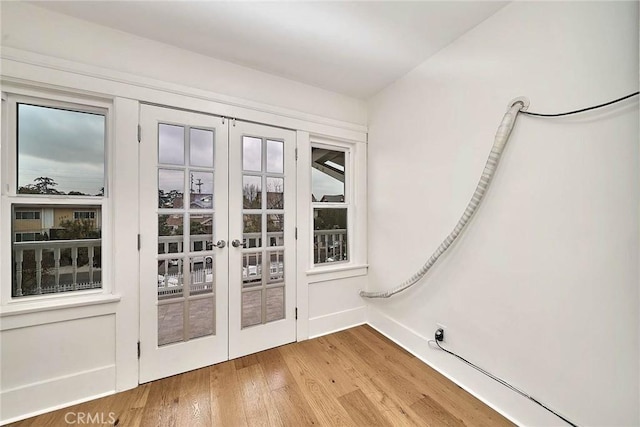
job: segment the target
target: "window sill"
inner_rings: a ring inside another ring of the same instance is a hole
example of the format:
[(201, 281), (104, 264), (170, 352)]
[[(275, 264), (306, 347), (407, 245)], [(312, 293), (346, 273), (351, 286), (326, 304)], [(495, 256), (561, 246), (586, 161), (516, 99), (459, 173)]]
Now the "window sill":
[(339, 265), (316, 267), (306, 271), (308, 278), (308, 283), (314, 283), (363, 276), (368, 273), (368, 264), (344, 264)]
[(71, 296), (54, 300), (50, 299), (31, 301), (14, 301), (0, 308), (0, 318), (2, 319), (1, 330), (14, 329), (18, 327), (22, 327), (86, 317), (111, 314), (115, 313), (116, 309), (115, 304), (121, 300), (120, 295), (104, 294), (95, 294)]

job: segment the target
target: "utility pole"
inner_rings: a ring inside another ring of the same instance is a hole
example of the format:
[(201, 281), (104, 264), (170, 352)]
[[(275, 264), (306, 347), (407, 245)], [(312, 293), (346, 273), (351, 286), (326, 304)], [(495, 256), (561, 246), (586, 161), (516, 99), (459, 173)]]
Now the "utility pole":
[(195, 184), (198, 188), (198, 193), (201, 193), (201, 187), (203, 184), (202, 180), (199, 177), (197, 180), (197, 183)]

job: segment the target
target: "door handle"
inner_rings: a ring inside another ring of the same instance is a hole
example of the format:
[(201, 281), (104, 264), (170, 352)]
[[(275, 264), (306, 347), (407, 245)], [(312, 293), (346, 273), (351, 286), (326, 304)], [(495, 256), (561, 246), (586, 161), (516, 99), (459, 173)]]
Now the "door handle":
[(241, 240), (236, 239), (232, 241), (232, 246), (238, 248), (238, 247), (242, 247), (244, 246)]
[(220, 240), (214, 245), (219, 248), (224, 248), (226, 246), (226, 242), (224, 240)]

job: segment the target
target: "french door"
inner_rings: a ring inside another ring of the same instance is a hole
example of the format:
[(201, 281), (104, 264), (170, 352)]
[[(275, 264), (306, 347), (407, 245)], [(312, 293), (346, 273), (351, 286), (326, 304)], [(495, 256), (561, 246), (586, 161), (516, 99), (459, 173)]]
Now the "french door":
[(216, 363), (291, 342), (296, 340), (295, 298), (295, 135), (293, 131), (201, 114), (143, 105), (140, 114), (142, 136), (140, 146), (140, 361), (139, 379), (142, 383)]

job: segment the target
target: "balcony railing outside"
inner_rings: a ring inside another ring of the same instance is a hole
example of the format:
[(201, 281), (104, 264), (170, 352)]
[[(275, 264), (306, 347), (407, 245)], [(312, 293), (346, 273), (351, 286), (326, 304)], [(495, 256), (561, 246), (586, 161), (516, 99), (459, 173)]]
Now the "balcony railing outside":
[(347, 248), (348, 250), (347, 233), (347, 229), (334, 229), (332, 230), (314, 230), (314, 264), (330, 263), (335, 262), (347, 261), (348, 257)]
[[(78, 240), (54, 240), (13, 243), (13, 250), (15, 270), (13, 296), (18, 297), (28, 295), (36, 295), (81, 290), (101, 288), (101, 258), (96, 253), (101, 247), (101, 239), (80, 239)], [(70, 260), (69, 265), (61, 265), (61, 259)], [(84, 255), (82, 249), (86, 249), (86, 259)]]
[[(55, 240), (13, 243), (15, 272), (14, 279), (14, 296), (36, 295), (101, 288), (101, 257), (95, 253), (101, 248), (101, 239), (81, 239), (77, 240)], [(344, 261), (348, 260), (347, 251), (347, 229), (314, 230), (314, 263), (318, 264)], [(158, 275), (159, 295), (168, 296), (182, 293), (182, 273)], [(192, 271), (191, 286), (191, 293), (207, 292), (211, 290), (213, 285), (213, 275), (212, 268), (204, 268)], [(161, 236), (159, 240), (159, 253), (182, 252), (182, 236)], [(210, 240), (209, 236), (192, 236), (190, 244), (191, 251), (208, 250)], [(272, 243), (280, 244), (281, 233), (267, 233), (268, 240)], [(259, 233), (246, 233), (245, 238), (260, 238)], [(71, 261), (66, 265), (60, 265), (63, 257)], [(86, 257), (79, 257), (82, 249), (86, 249)], [(243, 271), (243, 276), (251, 275), (250, 271)], [(32, 255), (34, 260), (25, 260)], [(28, 274), (30, 280), (25, 280)]]

